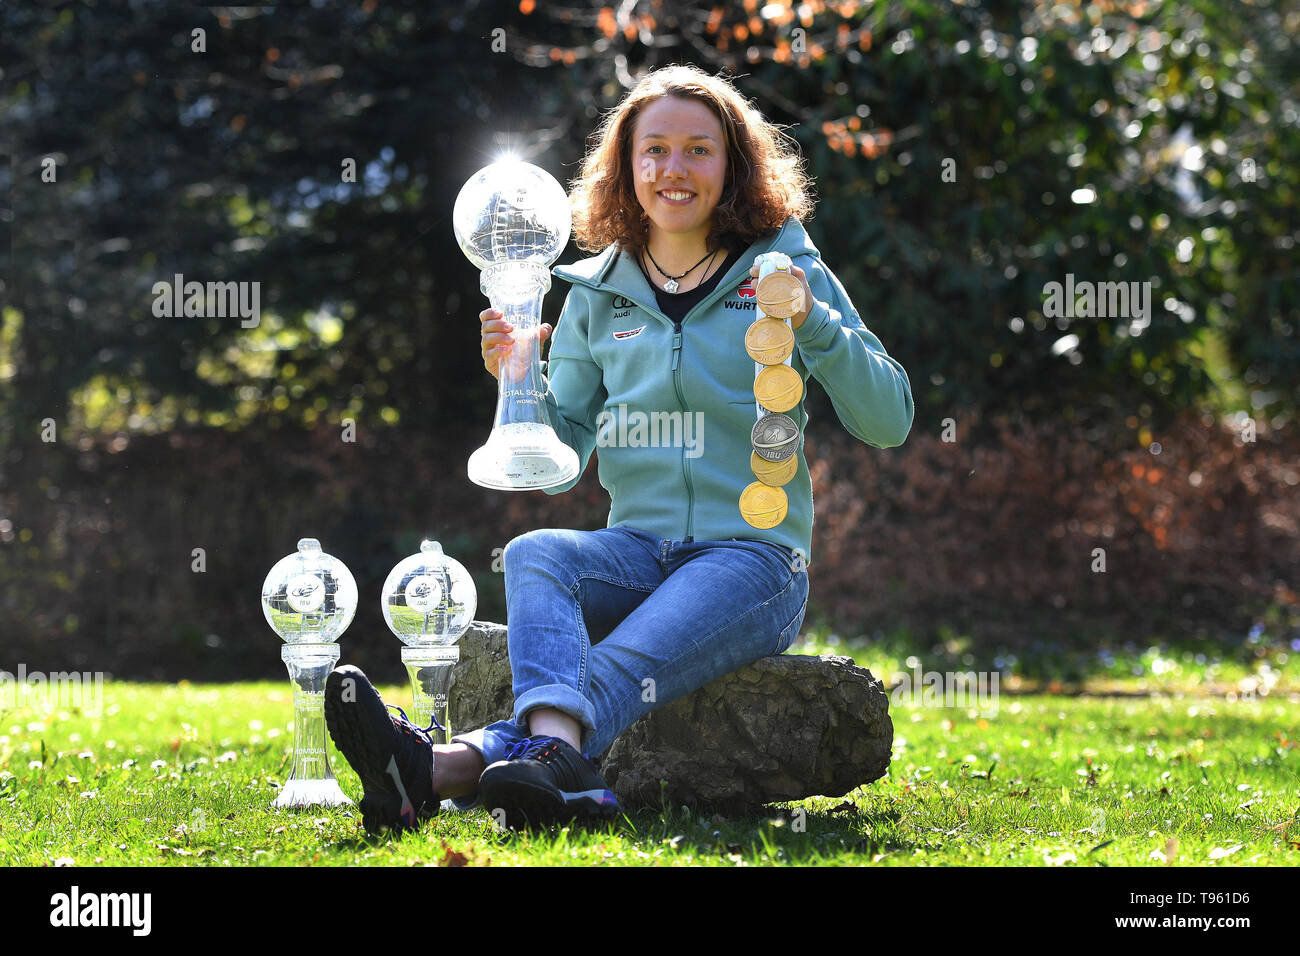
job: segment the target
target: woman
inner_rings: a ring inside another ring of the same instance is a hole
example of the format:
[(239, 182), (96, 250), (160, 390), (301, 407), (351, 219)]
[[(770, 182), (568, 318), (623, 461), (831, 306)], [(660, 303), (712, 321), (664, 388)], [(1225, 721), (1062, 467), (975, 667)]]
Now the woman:
[[(822, 382), (842, 423), (856, 438), (880, 448), (901, 445), (911, 427), (914, 406), (906, 373), (866, 328), (799, 222), (813, 210), (799, 157), (729, 83), (689, 66), (671, 66), (648, 74), (606, 118), (571, 193), (575, 241), (600, 255), (552, 271), (572, 283), (550, 351), (546, 401), (557, 435), (578, 453), (582, 473), (597, 444), (600, 480), (612, 497), (608, 527), (594, 532), (540, 529), (511, 540), (503, 555), (515, 716), (433, 747), (424, 732), (388, 712), (358, 669), (339, 668), (327, 686), (327, 718), (337, 746), (363, 779), (366, 829), (411, 827), (436, 812), (442, 799), (504, 811), (508, 825), (617, 813), (619, 807), (593, 762), (637, 718), (759, 658), (784, 652), (796, 637), (806, 609), (813, 512), (809, 472), (798, 440), (797, 469), (785, 485), (789, 511), (772, 527), (755, 527), (743, 518), (738, 496), (754, 481), (751, 432), (756, 421), (755, 364), (745, 349), (745, 332), (754, 320), (755, 256), (785, 252), (803, 292), (803, 310), (791, 318), (796, 343), (790, 363), (805, 383), (810, 373)], [(483, 362), (492, 375), (513, 347), (512, 329), (497, 310), (481, 312)], [(802, 432), (807, 420), (801, 400), (788, 413)], [(667, 434), (647, 434), (646, 423), (658, 423)], [(577, 484), (577, 479), (546, 492), (563, 493)], [(348, 689), (360, 708), (343, 704)]]

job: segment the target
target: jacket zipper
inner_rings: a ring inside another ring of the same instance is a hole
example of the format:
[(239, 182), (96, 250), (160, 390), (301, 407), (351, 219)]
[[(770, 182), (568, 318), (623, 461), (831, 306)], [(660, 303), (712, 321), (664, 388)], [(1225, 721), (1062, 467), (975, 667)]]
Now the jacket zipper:
[[(672, 369), (675, 389), (683, 416), (687, 414), (686, 405), (681, 388), (680, 373), (680, 361), (682, 346), (681, 322), (674, 322), (673, 351)], [(685, 442), (683, 443), (682, 454), (682, 461), (683, 473), (688, 495), (688, 517), (685, 538), (690, 540), (693, 536), (693, 505), (694, 499), (689, 462), (686, 456)], [(684, 421), (682, 426), (684, 435), (685, 426)]]
[[(686, 414), (686, 405), (681, 388), (680, 367), (680, 359), (682, 347), (682, 322), (674, 320), (673, 357), (671, 369), (673, 373), (675, 391), (681, 408), (682, 414)], [(683, 473), (688, 495), (688, 516), (686, 532), (686, 539), (693, 539), (693, 519), (694, 497), (689, 461), (686, 456), (686, 449), (683, 443), (682, 456)], [(691, 309), (689, 314), (706, 307), (710, 308), (727, 294), (727, 287), (720, 284), (713, 292)], [(656, 308), (638, 303), (644, 308), (655, 313), (667, 320), (669, 318)], [(609, 289), (602, 280), (598, 279), (594, 288), (601, 290)], [(772, 251), (779, 243), (779, 239), (766, 251)], [(620, 290), (614, 289), (618, 294), (627, 295)]]

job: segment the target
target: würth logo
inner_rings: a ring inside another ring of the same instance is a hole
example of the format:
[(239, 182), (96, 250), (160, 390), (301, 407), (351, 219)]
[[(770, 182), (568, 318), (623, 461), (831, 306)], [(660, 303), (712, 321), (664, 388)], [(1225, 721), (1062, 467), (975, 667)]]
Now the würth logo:
[(634, 329), (623, 331), (617, 331), (612, 333), (614, 338), (618, 340), (629, 338), (640, 334), (646, 326), (642, 326)]
[(738, 295), (742, 298), (755, 298), (756, 292), (752, 278), (746, 280), (739, 286)]

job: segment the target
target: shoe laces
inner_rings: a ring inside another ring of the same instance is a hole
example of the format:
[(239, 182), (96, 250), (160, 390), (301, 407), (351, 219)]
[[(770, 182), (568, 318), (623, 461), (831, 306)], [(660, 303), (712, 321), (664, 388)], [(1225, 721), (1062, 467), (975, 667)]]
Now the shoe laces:
[(433, 744), (430, 733), (435, 729), (445, 733), (447, 729), (437, 721), (436, 716), (430, 714), (430, 727), (421, 728), (411, 721), (400, 706), (389, 704), (385, 705), (399, 712), (400, 717), (392, 717), (393, 721), (401, 728), (418, 736), (423, 742), (432, 748)]
[[(504, 755), (504, 760), (525, 759), (544, 759), (551, 754), (558, 751), (558, 744), (562, 742), (560, 738), (553, 736), (540, 736), (512, 742), (507, 745)], [(589, 760), (586, 754), (582, 754), (584, 759)]]

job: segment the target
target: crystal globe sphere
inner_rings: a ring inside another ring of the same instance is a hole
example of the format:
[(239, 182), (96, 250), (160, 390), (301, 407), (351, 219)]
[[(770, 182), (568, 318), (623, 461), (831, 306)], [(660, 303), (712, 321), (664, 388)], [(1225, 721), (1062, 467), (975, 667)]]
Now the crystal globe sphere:
[(261, 603), (268, 624), (288, 643), (331, 643), (337, 640), (353, 619), (358, 601), (356, 581), (342, 561), (322, 551), (318, 540), (310, 537), (299, 540), (297, 553), (285, 557), (273, 566), (263, 583)]
[(459, 639), (469, 627), (477, 608), (477, 591), (472, 577), (461, 563), (445, 555), (439, 542), (426, 540), (422, 543), (420, 552), (401, 561), (392, 569), (383, 586), (381, 599), (384, 618), (390, 629), (407, 645), (450, 645)]
[(568, 199), (561, 185), (541, 167), (518, 160), (503, 160), (483, 168), (466, 182), (458, 194), (453, 211), (453, 230), (461, 250), (481, 272), (496, 263), (511, 261), (531, 261), (547, 267), (560, 255), (569, 240), (571, 221)]

